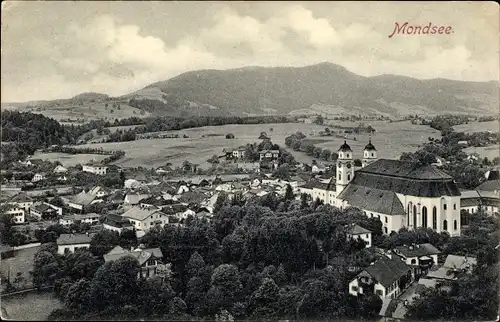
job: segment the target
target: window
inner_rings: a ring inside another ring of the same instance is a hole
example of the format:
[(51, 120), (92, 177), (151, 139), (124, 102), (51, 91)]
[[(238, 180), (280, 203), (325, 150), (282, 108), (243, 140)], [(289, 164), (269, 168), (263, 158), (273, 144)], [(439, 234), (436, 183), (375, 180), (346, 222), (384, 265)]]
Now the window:
[(433, 220), (432, 227), (433, 229), (437, 229), (437, 209), (434, 205), (432, 212), (433, 212), (432, 217), (432, 222)]
[(444, 204), (443, 207), (444, 210), (447, 210), (447, 204)]
[(357, 292), (358, 291), (358, 287), (357, 286), (353, 286), (351, 287), (352, 291)]
[(388, 232), (388, 231), (387, 227), (384, 227), (384, 231), (386, 235)]
[(339, 180), (341, 180), (341, 175), (340, 172), (338, 178), (339, 176)]
[(385, 219), (385, 223), (388, 223), (388, 219), (386, 215)]
[(453, 207), (454, 210), (456, 210), (456, 204), (454, 204)]
[(379, 296), (383, 296), (383, 291), (381, 290), (376, 290), (375, 293)]
[(411, 262), (411, 264), (414, 264), (412, 265), (416, 264), (416, 259), (412, 259)]
[(370, 217), (373, 218), (374, 217), (372, 212), (371, 214), (370, 212)]
[(347, 175), (347, 179), (349, 182), (350, 178), (350, 174)]
[(427, 209), (425, 205), (422, 209), (422, 227), (427, 228), (428, 226)]
[(457, 220), (454, 220), (454, 230), (457, 230)]
[(366, 234), (366, 238), (369, 238), (369, 234)]
[(443, 230), (447, 230), (447, 220), (444, 220), (443, 223)]
[(413, 207), (413, 227), (416, 228), (417, 226), (417, 208), (415, 204)]

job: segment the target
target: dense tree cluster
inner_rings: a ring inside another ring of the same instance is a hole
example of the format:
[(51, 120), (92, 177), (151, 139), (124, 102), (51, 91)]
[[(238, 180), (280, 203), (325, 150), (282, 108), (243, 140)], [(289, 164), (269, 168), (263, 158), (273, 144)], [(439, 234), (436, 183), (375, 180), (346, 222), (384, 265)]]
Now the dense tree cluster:
[(469, 123), (469, 116), (465, 115), (438, 115), (433, 118), (429, 123), (430, 127), (440, 131), (445, 132), (451, 130), (454, 125), (465, 124)]
[(338, 154), (329, 150), (330, 149), (324, 149), (314, 146), (314, 142), (312, 140), (308, 140), (306, 136), (302, 132), (298, 132), (285, 138), (285, 145), (291, 148), (295, 151), (300, 151), (305, 153), (310, 156), (312, 156), (325, 161), (334, 161), (338, 158)]

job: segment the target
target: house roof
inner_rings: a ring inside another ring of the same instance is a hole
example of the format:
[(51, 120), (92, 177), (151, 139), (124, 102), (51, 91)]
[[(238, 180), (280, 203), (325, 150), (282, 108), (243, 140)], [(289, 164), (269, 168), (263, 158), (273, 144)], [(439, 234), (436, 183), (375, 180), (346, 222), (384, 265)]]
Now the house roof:
[(155, 258), (159, 259), (163, 258), (163, 254), (159, 248), (142, 249), (138, 249), (131, 251), (124, 249), (119, 246), (117, 246), (109, 252), (103, 256), (105, 262), (116, 260), (126, 256), (131, 256), (135, 258), (139, 261), (139, 265), (142, 266), (148, 259)]
[(133, 205), (137, 204), (141, 201), (140, 200), (150, 197), (150, 195), (148, 194), (130, 193), (125, 196), (125, 198), (129, 201), (127, 202)]
[(144, 204), (152, 205), (157, 206), (162, 206), (172, 204), (174, 201), (171, 199), (168, 200), (163, 198), (163, 196), (151, 196), (147, 198), (145, 198), (140, 200), (139, 203)]
[(443, 267), (452, 268), (458, 268), (456, 269), (466, 268), (466, 264), (475, 265), (477, 264), (477, 259), (473, 257), (469, 257), (454, 255), (448, 255), (443, 266)]
[(59, 238), (57, 240), (57, 244), (60, 245), (85, 244), (86, 244), (90, 243), (91, 239), (91, 237), (85, 234), (61, 234)]
[(375, 188), (367, 187), (355, 184), (349, 184), (338, 196), (339, 199), (347, 201), (349, 205), (365, 210), (390, 215), (405, 215), (405, 210), (400, 200), (397, 196), (395, 192), (391, 191), (382, 190)]
[(361, 186), (396, 192), (406, 195), (425, 197), (456, 196), (460, 196), (460, 191), (451, 177), (430, 165), (422, 166), (414, 165), (408, 162), (393, 160), (380, 159), (369, 165), (356, 171), (354, 178), (351, 183)]
[(496, 179), (492, 180), (488, 180), (479, 185), (476, 189), (476, 190), (483, 191), (500, 191), (500, 179)]
[(41, 203), (36, 203), (31, 206), (31, 209), (34, 209), (35, 211), (43, 213), (48, 211), (55, 212), (56, 210), (52, 208), (48, 205), (40, 202)]
[(356, 235), (365, 234), (371, 233), (371, 231), (360, 226), (356, 224), (353, 224), (348, 227), (348, 233), (352, 235)]
[(368, 274), (385, 287), (387, 288), (404, 275), (408, 273), (411, 269), (403, 261), (398, 258), (391, 259), (387, 257), (382, 257), (373, 264), (364, 269)]
[(72, 220), (76, 221), (86, 219), (95, 218), (95, 217), (99, 218), (100, 216), (99, 214), (95, 213), (90, 213), (86, 214), (79, 214), (67, 215), (62, 217), (63, 220)]
[(200, 203), (208, 197), (204, 194), (200, 192), (190, 191), (188, 191), (181, 195), (180, 199), (178, 200), (184, 203)]
[(352, 152), (352, 150), (350, 146), (348, 145), (346, 141), (344, 141), (344, 142), (341, 146), (338, 151), (347, 152)]
[(434, 255), (439, 254), (442, 252), (436, 248), (436, 247), (429, 243), (423, 243), (425, 244), (421, 244), (410, 246), (398, 246), (393, 249), (396, 254), (399, 253), (408, 258), (416, 257), (420, 257), (428, 255)]
[(78, 194), (74, 196), (73, 197), (71, 200), (72, 203), (78, 204), (84, 206), (86, 206), (96, 199), (96, 196), (92, 194), (87, 193), (84, 191), (83, 191)]
[(25, 192), (20, 192), (22, 193), (17, 194), (11, 198), (8, 202), (11, 203), (21, 203), (32, 202), (33, 200), (32, 198), (28, 196)]
[(157, 209), (146, 209), (135, 206), (130, 209), (124, 213), (123, 212), (122, 217), (140, 221), (142, 221), (146, 219), (152, 215), (161, 212)]
[(133, 225), (126, 219), (121, 216), (112, 214), (109, 214), (104, 217), (104, 223), (106, 223), (108, 225), (119, 228), (126, 227), (132, 227)]

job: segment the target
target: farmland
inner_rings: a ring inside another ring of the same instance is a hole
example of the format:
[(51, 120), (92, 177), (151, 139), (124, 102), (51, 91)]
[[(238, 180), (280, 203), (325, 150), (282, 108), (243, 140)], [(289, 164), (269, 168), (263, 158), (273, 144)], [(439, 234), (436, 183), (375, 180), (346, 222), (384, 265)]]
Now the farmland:
[(52, 292), (46, 292), (38, 293), (35, 291), (25, 293), (2, 298), (1, 309), (2, 307), (2, 318), (6, 320), (31, 321), (45, 321), (53, 309), (62, 308), (62, 303), (56, 298)]
[(78, 164), (82, 164), (87, 163), (93, 160), (99, 162), (109, 156), (108, 155), (94, 154), (77, 154), (55, 153), (50, 152), (44, 153), (37, 151), (33, 157), (33, 159), (40, 159), (53, 162), (57, 161), (61, 162), (62, 165), (66, 167), (74, 166)]
[[(101, 143), (81, 145), (83, 147), (101, 148), (114, 150), (118, 149), (126, 151), (126, 156), (115, 163), (125, 167), (135, 167), (139, 166), (152, 167), (157, 167), (169, 162), (175, 165), (179, 165), (186, 160), (204, 167), (210, 166), (206, 160), (214, 154), (221, 155), (223, 148), (234, 148), (247, 143), (257, 142), (261, 131), (265, 131), (274, 143), (284, 146), (284, 138), (300, 130), (311, 139), (325, 140), (317, 146), (336, 151), (343, 142), (343, 134), (338, 134), (342, 137), (330, 136), (321, 138), (318, 133), (324, 130), (325, 126), (300, 123), (289, 123), (285, 124), (267, 124), (263, 126), (251, 125), (235, 125), (213, 126), (172, 131), (164, 133), (179, 134), (180, 138), (170, 139), (143, 139), (129, 142)], [(379, 156), (386, 158), (398, 158), (402, 152), (414, 151), (430, 137), (439, 137), (439, 133), (427, 126), (413, 125), (408, 122), (389, 123), (382, 121), (365, 122), (376, 129), (373, 139), (373, 143), (379, 150)], [(361, 157), (361, 151), (368, 140), (368, 135), (359, 135), (347, 134), (347, 139), (355, 151), (355, 157)], [(298, 161), (309, 162), (313, 159), (300, 152), (291, 151)], [(328, 125), (351, 126), (357, 126), (360, 122), (350, 122), (338, 121)], [(227, 133), (235, 134), (235, 139), (224, 139)], [(190, 138), (181, 138), (185, 134)]]
[(483, 147), (469, 147), (463, 150), (468, 154), (478, 154), (481, 158), (485, 158), (486, 157), (490, 160), (494, 159), (496, 157), (500, 157), (500, 146), (498, 145), (491, 145), (493, 146)]
[(482, 122), (475, 122), (466, 124), (462, 124), (454, 126), (455, 131), (460, 132), (470, 133), (477, 132), (489, 131), (494, 132), (499, 132), (500, 130), (500, 125), (498, 120), (494, 120), (496, 121)]

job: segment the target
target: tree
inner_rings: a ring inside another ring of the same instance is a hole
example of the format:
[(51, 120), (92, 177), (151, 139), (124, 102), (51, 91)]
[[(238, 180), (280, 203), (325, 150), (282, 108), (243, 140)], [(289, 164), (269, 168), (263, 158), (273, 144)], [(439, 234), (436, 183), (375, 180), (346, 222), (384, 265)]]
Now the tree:
[(287, 184), (284, 198), (286, 200), (294, 200), (295, 197), (294, 194), (293, 190), (290, 184)]
[(218, 195), (216, 201), (214, 205), (213, 212), (215, 214), (217, 214), (220, 210), (226, 204), (227, 200), (228, 202), (226, 193), (222, 191)]
[(314, 121), (315, 124), (322, 125), (324, 124), (324, 120), (322, 115), (317, 115)]
[(212, 164), (218, 164), (219, 162), (219, 157), (217, 155), (213, 155), (212, 157), (207, 160), (207, 162), (211, 163)]
[(362, 165), (362, 161), (359, 159), (354, 159), (354, 166), (357, 167), (361, 167)]
[(120, 238), (118, 233), (113, 231), (106, 230), (102, 230), (95, 234), (92, 238), (89, 249), (92, 254), (100, 258), (109, 251), (120, 243)]
[(280, 290), (278, 286), (272, 278), (264, 278), (260, 287), (251, 295), (250, 302), (250, 308), (253, 317), (270, 318), (276, 316), (276, 308), (279, 297), (279, 292)]
[(234, 139), (235, 138), (234, 134), (230, 133), (229, 133), (227, 134), (226, 135), (226, 139)]

